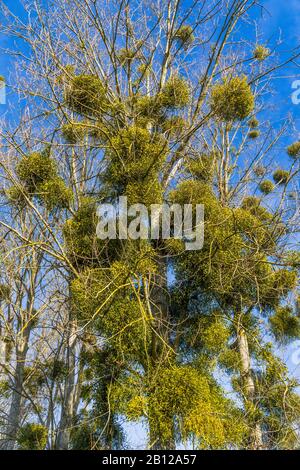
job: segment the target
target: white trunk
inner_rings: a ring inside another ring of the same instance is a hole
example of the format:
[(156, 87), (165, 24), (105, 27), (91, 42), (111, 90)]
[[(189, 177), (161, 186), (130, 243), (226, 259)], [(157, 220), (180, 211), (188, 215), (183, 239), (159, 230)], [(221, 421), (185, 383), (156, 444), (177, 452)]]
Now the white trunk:
[(76, 393), (77, 389), (76, 384), (76, 321), (71, 321), (70, 326), (67, 350), (67, 362), (68, 374), (65, 380), (64, 391), (64, 396), (61, 411), (61, 415), (59, 429), (56, 444), (56, 448), (60, 450), (66, 450), (69, 448), (71, 428), (73, 424), (74, 416), (76, 412), (75, 406), (76, 400)]
[[(255, 384), (252, 376), (251, 369), (251, 362), (248, 342), (246, 333), (243, 328), (239, 328), (238, 333), (238, 345), (241, 363), (241, 368), (242, 382), (243, 384), (245, 401), (249, 401), (253, 402), (255, 398)], [(259, 423), (255, 423), (250, 436), (250, 448), (254, 450), (258, 450), (263, 448), (263, 443), (261, 427)]]
[(7, 450), (12, 450), (15, 448), (17, 435), (21, 420), (22, 412), (22, 397), (24, 377), (24, 372), (30, 333), (30, 328), (28, 327), (23, 331), (23, 336), (17, 337), (16, 352), (16, 363), (12, 386), (12, 395), (9, 413), (5, 430), (5, 435), (1, 443), (1, 448)]

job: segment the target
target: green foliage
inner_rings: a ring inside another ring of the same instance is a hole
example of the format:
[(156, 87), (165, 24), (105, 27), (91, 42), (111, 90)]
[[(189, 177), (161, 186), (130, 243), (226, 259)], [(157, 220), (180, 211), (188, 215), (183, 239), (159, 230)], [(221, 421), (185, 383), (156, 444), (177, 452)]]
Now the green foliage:
[(87, 128), (86, 129), (86, 124), (82, 122), (72, 122), (68, 124), (65, 124), (62, 128), (62, 134), (64, 138), (67, 142), (71, 144), (75, 144), (82, 141), (86, 134)]
[(97, 116), (109, 110), (109, 106), (106, 94), (106, 86), (97, 76), (80, 74), (82, 75), (75, 76), (70, 83), (65, 96), (67, 106), (68, 106), (73, 110), (82, 115), (88, 115)]
[(19, 429), (17, 440), (18, 444), (22, 450), (44, 450), (46, 446), (47, 442), (48, 431), (46, 427), (40, 424), (28, 423)]
[(109, 128), (100, 120), (99, 120), (94, 123), (89, 123), (86, 128), (86, 133), (87, 131), (88, 135), (97, 140), (97, 145), (101, 144), (106, 145), (108, 141), (109, 143), (110, 133)]
[(200, 448), (221, 448), (231, 444), (235, 444), (242, 440), (244, 432), (243, 422), (233, 428), (230, 424), (230, 417), (238, 416), (239, 412), (230, 401), (225, 398), (215, 383), (207, 378), (202, 372), (188, 365), (184, 366), (175, 365), (167, 368), (159, 368), (146, 382), (139, 378), (128, 377), (114, 387), (111, 393), (113, 410), (126, 414), (128, 419), (136, 420), (146, 414), (154, 436), (159, 436), (162, 448), (168, 448), (174, 437), (174, 426), (176, 439), (186, 442), (192, 435)]
[(228, 372), (226, 373), (231, 373), (238, 372), (240, 369), (240, 357), (238, 351), (232, 348), (225, 348), (220, 354), (218, 359), (221, 366), (223, 368)]
[(183, 108), (189, 104), (190, 100), (190, 88), (188, 84), (185, 79), (177, 75), (172, 75), (169, 79), (164, 86), (160, 95), (160, 102), (163, 107), (171, 109)]
[[(164, 114), (162, 105), (161, 101), (157, 95), (151, 96), (144, 95), (142, 96), (138, 95), (134, 97), (134, 102), (133, 102), (138, 118), (138, 125), (140, 121), (145, 124), (152, 122), (159, 121), (164, 118)], [(148, 118), (144, 121), (143, 118)]]
[(80, 264), (84, 262), (88, 263), (93, 261), (97, 254), (100, 241), (96, 239), (96, 228), (97, 224), (96, 207), (96, 203), (94, 199), (86, 197), (81, 199), (79, 208), (72, 219), (67, 220), (63, 229), (63, 233), (68, 253), (73, 261)]
[(262, 193), (267, 194), (271, 193), (274, 189), (274, 184), (269, 180), (265, 180), (260, 183), (259, 188)]
[(56, 176), (57, 169), (54, 160), (50, 156), (49, 151), (39, 153), (36, 152), (22, 158), (22, 159), (18, 164), (16, 170), (17, 174), (21, 181), (25, 184), (26, 188), (30, 193), (34, 193), (37, 189), (39, 185)]
[(14, 185), (12, 186), (6, 190), (6, 196), (9, 202), (20, 209), (25, 208), (27, 202), (25, 197), (26, 193), (26, 189), (27, 188), (23, 187), (24, 188)]
[[(285, 368), (265, 345), (265, 326), (269, 324), (277, 342), (284, 342), (300, 336), (300, 319), (285, 303), (296, 289), (299, 259), (292, 253), (288, 256), (280, 240), (289, 233), (272, 204), (268, 208), (263, 203), (268, 199), (252, 196), (257, 190), (255, 181), (263, 194), (269, 194), (276, 186), (266, 178), (264, 163), (272, 167), (266, 153), (244, 156), (242, 143), (260, 136), (259, 120), (254, 116), (255, 97), (246, 76), (228, 76), (219, 82), (214, 82), (219, 72), (198, 77), (198, 87), (194, 91), (188, 78), (188, 64), (176, 59), (194, 42), (193, 26), (173, 24), (168, 63), (165, 65), (169, 78), (158, 92), (161, 67), (145, 42), (135, 41), (126, 7), (125, 16), (120, 9), (120, 30), (127, 29), (126, 36), (111, 38), (113, 50), (104, 48), (101, 63), (108, 70), (117, 64), (115, 77), (108, 73), (109, 83), (90, 73), (74, 75), (79, 63), (73, 56), (75, 66), (65, 66), (63, 75), (53, 79), (64, 93), (63, 105), (71, 116), (58, 127), (66, 144), (79, 146), (70, 148), (75, 168), (64, 167), (80, 179), (75, 198), (61, 176), (49, 149), (25, 156), (16, 167), (19, 184), (6, 190), (7, 201), (25, 207), (25, 195), (51, 212), (56, 209), (71, 209), (66, 222), (66, 210), (57, 215), (41, 212), (59, 241), (63, 237), (66, 255), (76, 269), (57, 263), (68, 290), (64, 307), (77, 325), (80, 355), (76, 366), (76, 380), (79, 379), (80, 409), (90, 410), (74, 416), (70, 424), (70, 448), (111, 450), (124, 444), (119, 423), (129, 421), (147, 420), (150, 444), (164, 449), (190, 442), (202, 449), (247, 447), (254, 427), (258, 423), (262, 428), (265, 443), (276, 448), (296, 445), (292, 426), (300, 420), (300, 399), (296, 397), (294, 384), (288, 381)], [(115, 202), (118, 196), (128, 196), (128, 203), (161, 204), (166, 199), (177, 204), (203, 204), (205, 206), (205, 232), (203, 250), (186, 251), (183, 240), (98, 240), (96, 202)], [(55, 402), (49, 404), (63, 412), (65, 381), (70, 379), (64, 349), (59, 348), (54, 359), (38, 360), (39, 347), (34, 350), (33, 363), (24, 369), (24, 385), (36, 408), (24, 397), (24, 409), (31, 418), (37, 411), (44, 418), (43, 406), (49, 393)], [(36, 424), (27, 424), (19, 431), (18, 442), (21, 448), (44, 449), (47, 444), (47, 429)], [(214, 377), (224, 379), (225, 374), (231, 374), (235, 390), (234, 401), (228, 400), (229, 391), (220, 379), (220, 387)], [(257, 61), (263, 61), (271, 54), (265, 46), (258, 45), (252, 53)], [(216, 63), (235, 74), (243, 67), (242, 60), (236, 69), (220, 56)], [(273, 181), (283, 184), (289, 180), (286, 170), (276, 170)], [(299, 158), (300, 142), (295, 142), (286, 150), (291, 157)], [(202, 91), (197, 109), (188, 110), (193, 105), (192, 94)], [(10, 300), (7, 286), (0, 286), (0, 300)], [(212, 149), (228, 147), (228, 160)], [(7, 400), (9, 383), (0, 383), (1, 392)], [(255, 391), (248, 393), (245, 381), (253, 379)], [(185, 162), (173, 177), (172, 169), (175, 162)], [(30, 207), (13, 215), (30, 217)], [(240, 331), (245, 331), (246, 345), (242, 351)], [(4, 328), (3, 342), (12, 343)], [(97, 70), (97, 60), (86, 69)], [(242, 360), (249, 362), (249, 371), (246, 371)], [(84, 53), (86, 50), (82, 40), (78, 44)], [(244, 121), (244, 126), (234, 125), (235, 121)], [(96, 195), (94, 199), (79, 193)], [(36, 245), (30, 246), (29, 257)], [(212, 44), (212, 58), (216, 49)], [(139, 51), (143, 47), (146, 58)]]
[(242, 202), (242, 208), (246, 209), (250, 209), (257, 208), (260, 206), (260, 202), (259, 198), (252, 196), (248, 196), (244, 198)]
[(273, 355), (270, 349), (262, 348), (261, 352), (264, 359), (265, 367), (263, 372), (255, 376), (255, 383), (257, 392), (259, 407), (261, 413), (260, 420), (262, 427), (265, 431), (265, 443), (268, 448), (275, 449), (292, 449), (297, 447), (298, 437), (295, 431), (295, 420), (297, 421), (300, 409), (300, 400), (296, 390), (297, 383), (294, 379), (289, 379), (287, 368), (277, 357)]
[[(132, 288), (136, 281), (141, 276), (148, 276), (156, 271), (156, 266), (154, 257), (155, 253), (152, 247), (144, 241), (135, 243), (133, 241), (129, 241), (126, 246), (126, 253), (127, 259), (122, 261), (120, 260), (112, 262), (109, 268), (86, 268), (80, 275), (80, 276), (72, 281), (72, 292), (74, 300), (74, 307), (78, 315), (85, 318), (89, 318), (94, 315), (103, 314), (101, 309), (112, 308), (111, 312), (106, 314), (103, 321), (112, 322), (111, 327), (119, 328), (118, 324), (113, 325), (113, 318), (117, 319), (118, 313), (116, 312), (116, 317), (111, 313), (115, 308), (112, 302), (119, 302), (120, 310), (124, 300), (123, 311), (131, 315), (135, 311), (140, 319), (143, 305), (138, 308), (134, 298), (131, 298), (132, 306), (132, 312), (128, 311), (131, 309), (129, 300), (128, 293), (133, 294)], [(106, 305), (105, 298), (110, 297), (110, 302)], [(104, 328), (109, 328), (103, 325)]]
[(250, 128), (254, 129), (258, 127), (259, 123), (258, 119), (256, 117), (252, 117), (249, 121), (248, 123)]
[(281, 169), (277, 169), (273, 174), (273, 178), (276, 183), (282, 185), (288, 183), (290, 176), (289, 172), (285, 170)]
[(196, 159), (190, 159), (187, 164), (187, 169), (193, 178), (206, 182), (211, 181), (214, 175), (215, 165), (215, 160), (213, 154), (209, 155), (203, 154)]
[(96, 442), (97, 438), (95, 435), (95, 430), (91, 423), (83, 421), (83, 422), (73, 427), (71, 434), (71, 444), (72, 450), (91, 450)]
[(207, 205), (207, 214), (209, 214), (213, 211), (218, 211), (220, 206), (219, 207), (219, 202), (216, 197), (213, 193), (211, 186), (202, 180), (197, 180), (186, 180), (181, 182), (174, 191), (170, 192), (170, 200), (177, 203), (182, 204), (188, 203), (195, 204), (200, 204), (202, 203)]
[(214, 322), (213, 320), (208, 327), (203, 330), (202, 339), (204, 346), (209, 352), (218, 353), (222, 350), (227, 343), (230, 337), (230, 332), (228, 328), (221, 319), (216, 318)]
[(147, 205), (161, 202), (162, 194), (162, 190), (158, 175), (161, 168), (166, 158), (168, 149), (165, 139), (157, 134), (151, 135), (147, 129), (132, 126), (121, 130), (116, 136), (111, 139), (111, 147), (107, 152), (110, 162), (105, 178), (106, 182), (120, 194), (127, 195), (129, 204), (138, 203), (143, 203)]
[(173, 116), (169, 118), (164, 120), (162, 126), (162, 131), (167, 133), (168, 136), (173, 137), (178, 137), (182, 134), (186, 127), (186, 121), (180, 116)]
[(299, 251), (293, 250), (291, 250), (286, 252), (285, 257), (286, 265), (296, 269), (300, 269), (300, 255)]
[(243, 120), (254, 110), (254, 97), (250, 87), (245, 76), (238, 77), (237, 76), (232, 78), (226, 77), (221, 84), (215, 84), (212, 89), (211, 96), (211, 108), (214, 114), (221, 120), (228, 121)]
[[(242, 201), (241, 208), (247, 210), (252, 216), (256, 217), (258, 221), (264, 222), (266, 224), (270, 225), (273, 231), (273, 238), (275, 235), (274, 231), (275, 227), (272, 228), (272, 215), (266, 208), (262, 206), (260, 198), (252, 196), (247, 196)], [(276, 232), (283, 234), (283, 227), (280, 223), (276, 224)]]
[(299, 158), (300, 156), (300, 141), (299, 141), (292, 144), (287, 148), (287, 152), (289, 156), (295, 159)]
[(0, 396), (5, 399), (9, 399), (11, 395), (11, 388), (9, 383), (8, 380), (0, 380)]
[(145, 305), (127, 296), (114, 302), (109, 311), (100, 321), (104, 333), (107, 337), (112, 338), (110, 343), (119, 356), (125, 358), (134, 360), (141, 359), (146, 356), (150, 337), (150, 319)]
[(282, 342), (298, 338), (300, 337), (300, 321), (299, 317), (295, 315), (292, 308), (288, 306), (283, 307), (278, 307), (275, 312), (274, 315), (269, 318), (271, 329), (274, 335), (277, 340)]
[(39, 185), (38, 190), (38, 196), (44, 203), (47, 209), (51, 211), (56, 208), (60, 208), (61, 209), (69, 207), (73, 199), (73, 194), (72, 189), (67, 187), (63, 179), (59, 177), (49, 179), (49, 180)]
[(254, 58), (258, 60), (258, 61), (262, 61), (266, 59), (270, 54), (270, 50), (264, 46), (262, 45), (257, 45), (255, 49), (253, 54)]
[(259, 137), (260, 135), (260, 131), (258, 130), (253, 130), (248, 133), (248, 138), (253, 139), (255, 139)]
[(151, 71), (151, 65), (147, 63), (143, 63), (139, 65), (137, 69), (140, 74), (143, 75), (149, 75), (149, 74)]
[(9, 300), (11, 292), (11, 289), (9, 285), (5, 284), (0, 284), (0, 302), (1, 302), (5, 300)]
[(141, 58), (137, 50), (127, 48), (123, 48), (121, 49), (120, 49), (117, 55), (118, 57), (118, 59), (122, 65), (124, 65), (129, 62), (131, 62), (135, 59)]
[[(57, 175), (57, 167), (55, 161), (51, 158), (48, 150), (41, 153), (34, 153), (25, 157), (18, 163), (16, 171), (21, 181), (24, 185), (24, 189), (32, 196), (36, 196), (41, 203), (44, 203), (48, 210), (52, 210), (55, 208), (65, 208), (69, 206), (73, 199), (72, 190), (66, 186), (62, 178)], [(8, 190), (8, 197), (16, 204), (20, 206), (25, 206), (25, 200), (23, 190), (14, 186)]]
[(298, 277), (297, 270), (279, 269), (268, 276), (269, 277), (265, 280), (263, 289), (261, 292), (261, 301), (262, 305), (266, 308), (273, 309), (278, 307), (280, 303), (280, 300), (285, 298), (297, 285), (297, 281)]
[(187, 25), (182, 25), (176, 32), (174, 36), (182, 45), (187, 47), (193, 43), (195, 39), (193, 32), (193, 28), (191, 26)]

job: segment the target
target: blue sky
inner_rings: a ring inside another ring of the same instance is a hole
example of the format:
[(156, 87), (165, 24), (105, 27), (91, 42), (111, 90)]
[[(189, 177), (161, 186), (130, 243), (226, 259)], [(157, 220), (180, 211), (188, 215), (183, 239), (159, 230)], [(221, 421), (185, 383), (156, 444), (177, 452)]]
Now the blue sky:
[[(263, 0), (259, 3), (263, 8), (257, 8), (256, 13), (256, 17), (260, 26), (263, 30), (264, 37), (264, 41), (272, 43), (278, 43), (278, 47), (281, 52), (282, 61), (286, 58), (289, 51), (297, 46), (300, 42), (300, 0)], [(293, 81), (300, 78), (300, 67), (298, 68), (296, 64), (291, 64), (287, 67), (279, 71), (274, 82), (274, 87), (277, 93), (276, 96), (270, 96), (274, 109), (273, 118), (279, 121), (289, 114), (294, 118), (296, 130), (296, 136), (300, 138), (300, 104), (297, 105), (293, 104), (291, 98)], [(0, 76), (5, 76), (9, 81), (10, 69), (10, 60), (8, 54), (5, 53), (5, 48), (16, 48), (14, 42), (3, 34), (0, 28)], [(300, 342), (294, 343), (288, 350), (283, 350), (282, 354), (287, 360), (291, 370), (296, 375), (300, 378), (300, 366), (295, 363), (300, 359)], [(146, 436), (140, 425), (134, 426), (130, 425), (130, 445), (136, 448), (143, 446)], [(5, 0), (4, 2), (16, 15), (23, 16), (24, 12), (20, 0)], [(9, 115), (9, 102), (13, 97), (8, 96), (8, 105), (0, 105), (0, 115), (6, 114)], [(290, 137), (292, 142), (295, 137), (295, 131), (290, 130), (294, 135)], [(300, 58), (298, 62), (300, 66)]]

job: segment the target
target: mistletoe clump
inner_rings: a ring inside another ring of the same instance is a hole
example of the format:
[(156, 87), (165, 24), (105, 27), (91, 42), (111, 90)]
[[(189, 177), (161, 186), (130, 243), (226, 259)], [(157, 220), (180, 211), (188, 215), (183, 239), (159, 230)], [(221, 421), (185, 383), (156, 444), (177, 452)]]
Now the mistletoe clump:
[(86, 126), (84, 123), (80, 122), (72, 122), (68, 124), (65, 124), (62, 128), (62, 134), (67, 143), (74, 144), (75, 144), (82, 141), (86, 134)]
[(254, 97), (250, 87), (245, 76), (237, 76), (232, 78), (227, 77), (223, 81), (223, 83), (214, 85), (211, 96), (211, 107), (214, 114), (221, 120), (228, 121), (243, 120), (254, 110)]
[(279, 307), (280, 301), (284, 299), (292, 290), (296, 288), (297, 284), (297, 270), (278, 269), (278, 270), (269, 274), (267, 279), (264, 280), (263, 288), (261, 291), (261, 302), (262, 306), (268, 310), (273, 310)]
[(66, 92), (66, 104), (73, 110), (82, 115), (89, 115), (96, 116), (108, 111), (109, 106), (106, 94), (106, 88), (102, 81), (97, 76), (81, 74), (83, 75), (74, 76)]
[(26, 188), (20, 186), (14, 185), (10, 187), (5, 191), (8, 201), (20, 209), (26, 208), (25, 207), (27, 203), (26, 199), (27, 193)]
[(272, 216), (271, 214), (266, 208), (261, 205), (261, 201), (259, 198), (252, 196), (247, 196), (242, 200), (241, 209), (245, 209), (259, 220), (264, 222), (266, 224), (270, 225), (272, 220)]
[(45, 426), (39, 424), (29, 423), (20, 428), (17, 438), (17, 442), (22, 450), (44, 450), (46, 446), (47, 442), (48, 430)]
[(254, 169), (254, 171), (255, 175), (259, 177), (263, 177), (266, 173), (266, 168), (264, 166), (260, 165), (256, 165)]
[(274, 189), (274, 184), (269, 180), (265, 180), (261, 182), (259, 186), (260, 191), (264, 193), (264, 194), (268, 194), (272, 192)]
[(208, 182), (212, 180), (214, 173), (215, 168), (215, 164), (214, 155), (201, 154), (197, 159), (191, 159), (187, 164), (187, 169), (188, 171), (194, 179), (203, 181)]
[(22, 158), (22, 159), (18, 164), (16, 170), (18, 176), (21, 181), (25, 186), (29, 193), (35, 193), (39, 186), (44, 183), (49, 179), (55, 177), (57, 173), (57, 169), (56, 165), (54, 161), (50, 156), (50, 152), (48, 150), (40, 153), (36, 152)]
[(44, 203), (46, 208), (51, 211), (56, 208), (61, 209), (69, 207), (73, 199), (73, 194), (72, 189), (67, 187), (63, 179), (59, 177), (55, 177), (46, 181), (38, 187), (39, 191), (38, 196), (40, 200)]
[(180, 116), (172, 116), (171, 118), (165, 119), (162, 125), (162, 131), (166, 133), (168, 137), (178, 137), (182, 134), (186, 127), (186, 123), (185, 119)]
[(147, 63), (143, 63), (138, 66), (137, 71), (142, 75), (149, 75), (152, 69), (151, 66), (151, 64)]
[(141, 120), (141, 118), (149, 118), (145, 122), (153, 121), (163, 119), (164, 115), (162, 104), (158, 96), (157, 95), (149, 96), (144, 95), (142, 96), (138, 96), (134, 97), (134, 105), (136, 112), (138, 116), (138, 120)]
[[(33, 153), (23, 158), (19, 163), (17, 167), (17, 174), (26, 191), (32, 196), (36, 196), (39, 201), (45, 205), (47, 209), (52, 210), (55, 208), (68, 208), (72, 200), (72, 191), (65, 184), (62, 178), (57, 175), (57, 167), (55, 162), (50, 156), (49, 150), (39, 153)], [(24, 204), (24, 191), (17, 187), (14, 187), (9, 189), (8, 197), (13, 198), (19, 205)]]
[(97, 218), (96, 213), (96, 203), (93, 198), (85, 197), (81, 199), (79, 208), (72, 219), (67, 220), (63, 229), (63, 233), (68, 252), (73, 261), (80, 264), (85, 263), (92, 263), (94, 258), (96, 257), (99, 241), (96, 237)]
[(126, 415), (129, 420), (135, 421), (147, 415), (151, 431), (160, 437), (160, 444), (162, 448), (169, 448), (174, 442), (174, 425), (175, 430), (175, 442), (187, 442), (192, 435), (200, 448), (221, 448), (232, 443), (241, 441), (245, 431), (243, 425), (238, 426), (233, 429), (230, 425), (230, 416), (238, 417), (239, 412), (232, 402), (224, 397), (215, 382), (207, 377), (203, 372), (189, 365), (182, 366), (175, 364), (168, 367), (160, 367), (154, 377), (130, 376), (125, 377), (112, 387), (111, 395), (112, 407), (115, 411)]
[(250, 128), (254, 129), (258, 127), (259, 123), (258, 119), (256, 117), (252, 117), (249, 121), (249, 123), (248, 123)]
[(300, 141), (299, 141), (292, 144), (287, 148), (287, 152), (290, 157), (295, 158), (295, 159), (300, 157)]
[(290, 176), (289, 172), (285, 170), (281, 169), (277, 169), (273, 174), (273, 178), (276, 183), (282, 185), (288, 183)]
[(296, 339), (300, 337), (300, 318), (298, 317), (290, 306), (285, 306), (283, 307), (278, 307), (275, 312), (274, 315), (269, 318), (271, 329), (276, 339), (281, 342), (287, 341), (291, 339)]
[(123, 66), (127, 63), (129, 63), (136, 59), (140, 58), (140, 55), (137, 50), (132, 49), (128, 48), (123, 48), (121, 49), (120, 49), (117, 55), (118, 59)]
[(194, 34), (193, 33), (193, 28), (189, 25), (182, 25), (176, 32), (174, 36), (176, 40), (178, 40), (180, 44), (184, 46), (188, 46), (192, 44), (194, 42), (195, 38)]
[(148, 346), (151, 337), (150, 318), (145, 303), (131, 298), (133, 291), (126, 292), (123, 289), (122, 296), (119, 295), (113, 300), (109, 309), (105, 314), (100, 314), (98, 324), (105, 337), (110, 338), (110, 346), (115, 352), (116, 357), (122, 359), (143, 361), (147, 354)]
[(142, 203), (148, 205), (152, 203), (159, 203), (162, 198), (162, 188), (158, 176), (160, 170), (166, 158), (167, 152), (167, 145), (165, 140), (161, 135), (157, 134), (151, 135), (147, 129), (141, 128), (135, 126), (131, 126), (121, 130), (116, 136), (111, 139), (111, 148), (107, 150), (107, 154), (110, 158), (110, 164), (105, 177), (105, 181), (120, 194), (126, 195), (130, 204), (136, 203)]
[(262, 45), (257, 45), (255, 49), (253, 55), (256, 60), (261, 61), (265, 60), (270, 54), (270, 50), (269, 49)]
[(249, 210), (258, 208), (260, 206), (260, 202), (259, 198), (252, 196), (248, 196), (243, 199), (241, 207), (244, 209), (249, 209)]
[(255, 129), (256, 130), (253, 130), (248, 133), (248, 137), (251, 139), (255, 139), (259, 137), (260, 135), (260, 131)]
[(163, 107), (171, 109), (183, 108), (189, 104), (190, 98), (190, 88), (186, 80), (181, 77), (177, 75), (173, 75), (175, 76), (171, 76), (165, 85), (160, 95), (160, 102)]

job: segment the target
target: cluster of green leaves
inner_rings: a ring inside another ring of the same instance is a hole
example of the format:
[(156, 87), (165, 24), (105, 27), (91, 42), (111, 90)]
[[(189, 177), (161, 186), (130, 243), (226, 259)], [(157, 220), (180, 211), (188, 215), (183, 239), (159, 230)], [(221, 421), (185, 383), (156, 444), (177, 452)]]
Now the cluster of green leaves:
[(19, 179), (19, 184), (8, 189), (7, 194), (10, 201), (22, 206), (26, 205), (26, 196), (29, 198), (35, 196), (40, 203), (44, 204), (47, 209), (51, 211), (57, 208), (66, 208), (70, 206), (73, 196), (72, 190), (67, 187), (63, 179), (58, 175), (56, 163), (51, 157), (49, 147), (41, 152), (35, 152), (29, 155), (24, 156), (17, 165), (16, 172)]
[(211, 108), (214, 114), (221, 120), (228, 121), (242, 120), (249, 116), (254, 108), (254, 97), (245, 75), (241, 77), (237, 76), (235, 77), (226, 77), (221, 84), (217, 83), (212, 89), (211, 94)]
[[(222, 448), (229, 444), (242, 442), (245, 430), (239, 414), (240, 412), (229, 399), (225, 399), (218, 385), (202, 371), (189, 365), (181, 365), (171, 364), (167, 367), (163, 367), (153, 371), (146, 379), (140, 375), (122, 376), (111, 391), (112, 405), (115, 410), (124, 414), (131, 420), (136, 420), (146, 416), (150, 421), (150, 427), (154, 436), (159, 436), (160, 444), (164, 447), (168, 448), (172, 442), (175, 434), (177, 442), (186, 442), (192, 437), (198, 441), (199, 448)], [(232, 426), (232, 419), (236, 419), (236, 425)]]
[(28, 423), (21, 427), (19, 431), (17, 440), (18, 444), (22, 450), (44, 450), (47, 444), (48, 430), (45, 426), (37, 424), (32, 423)]
[(158, 176), (162, 166), (166, 158), (168, 148), (165, 139), (159, 135), (151, 135), (147, 129), (131, 126), (120, 131), (118, 135), (114, 136), (111, 140), (111, 147), (107, 152), (107, 156), (109, 160), (108, 170), (105, 176), (105, 180), (110, 188), (115, 188), (118, 194), (126, 195), (128, 199), (128, 204), (141, 203), (147, 205), (162, 202), (162, 188)]

